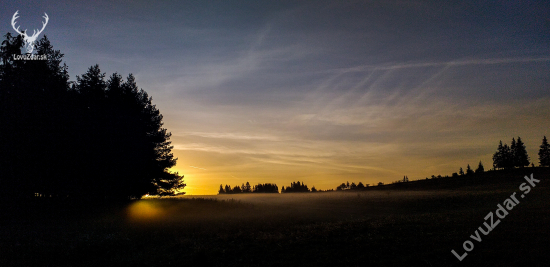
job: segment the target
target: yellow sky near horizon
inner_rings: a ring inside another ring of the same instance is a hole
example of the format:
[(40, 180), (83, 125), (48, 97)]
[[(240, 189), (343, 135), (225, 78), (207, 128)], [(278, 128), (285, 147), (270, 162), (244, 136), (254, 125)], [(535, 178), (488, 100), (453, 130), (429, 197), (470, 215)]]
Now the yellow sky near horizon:
[(42, 35), (47, 36), (55, 50), (63, 54), (72, 81), (97, 63), (107, 77), (116, 72), (125, 77), (132, 72), (139, 87), (147, 92), (162, 115), (165, 129), (172, 134), (173, 154), (179, 160), (171, 170), (185, 176), (187, 195), (216, 195), (220, 185), (275, 183), (281, 188), (297, 180), (321, 190), (334, 189), (343, 182), (390, 183), (408, 176), (410, 180), (423, 179), (432, 175), (450, 175), (469, 164), (474, 170), (481, 160), (487, 170), (492, 168), (492, 156), (501, 140), (509, 145), (513, 137), (521, 136), (531, 160), (538, 165), (538, 149), (544, 136), (550, 137), (550, 24), (548, 19), (549, 1), (387, 1), (137, 1), (130, 5), (125, 1), (95, 1), (84, 8), (79, 1), (0, 1), (0, 31), (14, 33), (10, 20), (17, 9), (21, 15), (17, 25), (40, 25), (43, 11), (52, 18)]
[[(172, 170), (184, 175), (187, 186), (184, 191), (189, 195), (216, 195), (220, 184), (239, 185), (248, 181), (253, 185), (260, 183), (276, 183), (280, 188), (294, 181), (302, 181), (310, 187), (314, 186), (318, 189), (334, 189), (343, 182), (361, 182), (365, 184), (388, 183), (402, 179), (405, 174), (412, 180), (423, 179), (432, 175), (450, 175), (461, 167), (465, 169), (468, 163), (474, 170), (481, 159), (486, 170), (492, 168), (492, 156), (500, 141), (510, 144), (512, 137), (520, 136), (526, 145), (531, 161), (538, 165), (538, 147), (549, 126), (550, 111), (546, 108), (550, 102), (546, 98), (535, 101), (519, 101), (509, 106), (495, 104), (491, 105), (467, 106), (442, 102), (426, 106), (422, 102), (396, 107), (386, 107), (374, 105), (364, 105), (354, 113), (346, 109), (343, 114), (331, 113), (282, 115), (271, 129), (265, 129), (266, 125), (248, 128), (224, 126), (223, 131), (173, 132), (174, 155), (179, 158), (177, 164)], [(343, 125), (355, 132), (341, 133), (340, 139), (337, 132), (329, 132), (331, 139), (316, 131), (329, 128), (334, 125)], [(264, 115), (264, 120), (276, 121), (270, 115)], [(172, 123), (170, 118), (165, 117), (167, 128)], [(377, 113), (370, 117), (361, 114)], [(250, 118), (242, 117), (246, 122)], [(307, 134), (304, 129), (311, 129)]]

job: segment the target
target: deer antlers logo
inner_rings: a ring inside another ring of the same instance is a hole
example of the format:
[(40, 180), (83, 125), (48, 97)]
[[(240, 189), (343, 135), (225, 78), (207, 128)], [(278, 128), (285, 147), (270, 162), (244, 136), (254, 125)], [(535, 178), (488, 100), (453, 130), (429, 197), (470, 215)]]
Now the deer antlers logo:
[(42, 22), (43, 26), (41, 30), (37, 31), (38, 30), (33, 30), (33, 34), (32, 36), (28, 36), (26, 32), (28, 30), (22, 31), (24, 32), (19, 31), (19, 25), (16, 29), (16, 19), (19, 18), (18, 13), (18, 11), (16, 11), (13, 16), (11, 22), (12, 26), (16, 32), (23, 36), (26, 45), (26, 49), (28, 53), (32, 53), (34, 49), (34, 43), (39, 34), (43, 31), (47, 24), (49, 20), (49, 18), (47, 14), (45, 12), (45, 16), (42, 17), (45, 18), (45, 22)]

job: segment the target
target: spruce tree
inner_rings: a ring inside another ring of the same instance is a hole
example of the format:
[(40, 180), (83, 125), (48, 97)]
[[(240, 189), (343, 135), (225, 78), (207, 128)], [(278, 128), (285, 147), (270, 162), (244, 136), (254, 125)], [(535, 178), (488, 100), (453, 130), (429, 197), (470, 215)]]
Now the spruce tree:
[(544, 136), (538, 153), (539, 157), (539, 162), (541, 167), (550, 167), (550, 146), (547, 140), (546, 136)]
[(529, 165), (529, 157), (527, 153), (526, 148), (519, 135), (515, 146), (513, 150), (514, 160), (514, 167), (518, 167), (522, 168)]
[(484, 171), (484, 167), (481, 161), (480, 161), (478, 165), (478, 167), (475, 171), (476, 175), (478, 173), (483, 173)]
[[(497, 151), (494, 153), (493, 158), (493, 165), (495, 169), (509, 169), (514, 167), (514, 157), (513, 152), (510, 147), (506, 144), (502, 145), (502, 141), (500, 141), (499, 144)], [(515, 140), (513, 140), (514, 149), (517, 146)]]
[(513, 168), (514, 164), (513, 162), (514, 158), (512, 152), (512, 151), (508, 145), (506, 144), (504, 144), (502, 153), (503, 157), (502, 162), (502, 168), (507, 169), (509, 169)]
[(494, 169), (502, 168), (504, 155), (503, 154), (503, 146), (502, 141), (499, 141), (499, 144), (497, 150), (493, 155), (493, 165)]
[(73, 171), (76, 165), (70, 163), (75, 160), (74, 154), (69, 153), (74, 145), (69, 141), (76, 138), (71, 131), (75, 120), (69, 120), (76, 115), (71, 108), (75, 101), (69, 91), (68, 75), (66, 65), (62, 62), (63, 54), (53, 49), (46, 36), (37, 42), (37, 51), (46, 56), (48, 60), (14, 60), (12, 55), (20, 55), (23, 44), (23, 39), (21, 35), (13, 37), (8, 33), (0, 48), (0, 188), (2, 196), (15, 196), (30, 195), (37, 192), (47, 195), (55, 195), (61, 191), (67, 192), (67, 187), (71, 177), (77, 176)]
[(510, 147), (510, 163), (512, 168), (519, 166), (518, 156), (516, 153), (517, 147), (516, 143), (515, 138), (513, 138)]

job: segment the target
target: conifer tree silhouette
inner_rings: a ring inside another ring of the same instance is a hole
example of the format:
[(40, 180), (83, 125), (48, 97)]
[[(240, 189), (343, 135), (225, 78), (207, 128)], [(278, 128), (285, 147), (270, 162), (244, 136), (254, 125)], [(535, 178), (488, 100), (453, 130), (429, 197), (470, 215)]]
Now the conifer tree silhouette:
[(22, 196), (39, 192), (43, 195), (101, 197), (119, 198), (138, 197), (147, 193), (156, 193), (168, 195), (177, 193), (185, 187), (182, 176), (167, 170), (177, 163), (171, 152), (170, 133), (163, 127), (162, 116), (146, 92), (137, 88), (134, 76), (130, 74), (125, 82), (117, 72), (106, 81), (98, 65), (92, 66), (74, 82), (69, 82), (68, 67), (62, 62), (63, 54), (53, 48), (46, 35), (37, 42), (36, 52), (47, 56), (47, 60), (14, 60), (13, 56), (21, 53), (22, 41), (21, 36), (14, 37), (7, 33), (0, 49), (0, 175), (0, 193)]

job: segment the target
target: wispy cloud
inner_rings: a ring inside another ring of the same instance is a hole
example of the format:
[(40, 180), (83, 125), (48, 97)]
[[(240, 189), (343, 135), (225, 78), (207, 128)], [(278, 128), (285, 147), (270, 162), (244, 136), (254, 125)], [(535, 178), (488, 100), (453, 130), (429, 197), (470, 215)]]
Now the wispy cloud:
[(244, 140), (259, 140), (274, 141), (278, 141), (279, 139), (278, 137), (270, 135), (252, 134), (241, 133), (211, 132), (180, 132), (174, 135), (186, 137), (184, 136), (195, 136), (209, 138), (221, 139)]
[[(485, 16), (472, 16), (475, 5), (449, 4), (442, 6), (429, 2), (361, 1), (325, 3), (289, 1), (270, 5), (258, 0), (239, 6), (227, 1), (215, 4), (181, 2), (176, 3), (138, 4), (130, 6), (114, 3), (93, 5), (84, 10), (77, 4), (55, 4), (47, 30), (51, 43), (65, 55), (73, 77), (97, 62), (106, 73), (136, 74), (138, 85), (149, 93), (164, 116), (165, 127), (174, 134), (172, 139), (179, 166), (183, 166), (189, 188), (214, 193), (220, 183), (249, 181), (286, 183), (296, 179), (304, 180), (320, 189), (332, 188), (345, 179), (368, 183), (393, 181), (405, 175), (415, 179), (436, 174), (449, 174), (467, 163), (476, 164), (480, 159), (489, 167), (494, 143), (519, 135), (524, 139), (533, 160), (538, 139), (549, 129), (550, 105), (550, 64), (548, 25), (538, 21), (547, 4), (535, 3), (529, 8), (518, 7), (514, 12), (522, 16), (513, 17), (497, 3), (484, 3)], [(9, 19), (15, 10), (3, 1), (0, 15)], [(8, 22), (0, 25), (5, 32), (12, 31)], [(23, 5), (30, 13), (34, 7)]]
[(417, 62), (391, 63), (376, 65), (364, 65), (347, 68), (328, 70), (328, 72), (338, 73), (340, 74), (354, 72), (363, 72), (379, 70), (390, 70), (403, 69), (418, 68), (435, 67), (456, 66), (479, 65), (509, 64), (516, 63), (541, 62), (546, 62), (550, 61), (550, 56), (544, 56), (542, 57), (523, 57), (501, 58), (472, 59), (462, 59), (440, 62)]
[(189, 167), (202, 170), (207, 170), (207, 169), (193, 166), (190, 165)]

